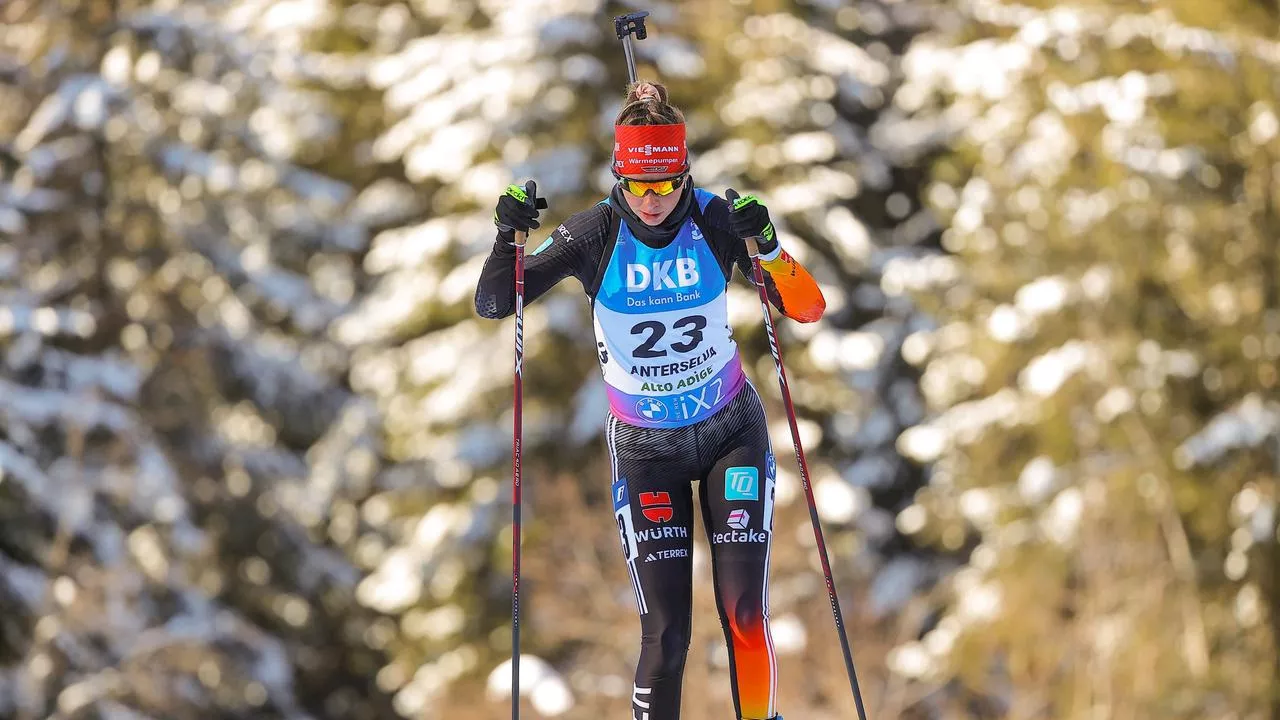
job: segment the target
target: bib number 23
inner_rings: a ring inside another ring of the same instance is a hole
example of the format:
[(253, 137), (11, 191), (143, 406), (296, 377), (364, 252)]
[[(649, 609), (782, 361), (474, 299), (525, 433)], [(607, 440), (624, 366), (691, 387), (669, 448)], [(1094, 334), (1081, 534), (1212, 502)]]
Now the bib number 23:
[[(683, 353), (691, 351), (699, 345), (703, 338), (702, 330), (706, 328), (707, 318), (700, 315), (692, 315), (678, 319), (671, 324), (670, 331), (681, 333), (678, 339), (669, 343), (670, 349)], [(631, 334), (645, 336), (643, 341), (633, 352), (634, 358), (656, 358), (668, 355), (667, 349), (659, 349), (655, 347), (668, 331), (667, 325), (659, 321), (649, 320), (638, 323), (631, 328)]]

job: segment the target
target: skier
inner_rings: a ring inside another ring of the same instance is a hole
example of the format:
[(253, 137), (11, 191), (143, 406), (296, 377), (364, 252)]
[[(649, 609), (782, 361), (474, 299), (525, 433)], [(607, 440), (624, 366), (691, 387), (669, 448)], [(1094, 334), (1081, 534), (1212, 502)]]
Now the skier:
[[(761, 399), (745, 375), (728, 320), (727, 287), (735, 264), (748, 280), (753, 276), (745, 238), (757, 238), (768, 298), (782, 314), (799, 322), (817, 321), (826, 303), (810, 274), (779, 246), (766, 207), (751, 195), (732, 203), (694, 185), (690, 174), (683, 113), (669, 102), (664, 85), (642, 81), (631, 85), (615, 124), (613, 172), (618, 181), (606, 200), (565, 220), (528, 258), (525, 273), (526, 302), (532, 302), (568, 275), (579, 279), (593, 310), (597, 352), (610, 401), (606, 438), (612, 464), (612, 503), (641, 618), (642, 640), (632, 699), (635, 720), (678, 720), (683, 671), (691, 633), (693, 480), (700, 480), (698, 500), (711, 551), (715, 596), (730, 656), (732, 692), (739, 719), (782, 720), (776, 709), (777, 666), (768, 621), (768, 575), (776, 467)], [(475, 301), (479, 315), (499, 320), (514, 312), (514, 234), (539, 228), (538, 207), (531, 206), (522, 187), (510, 185), (496, 206), (497, 239), (479, 280)]]

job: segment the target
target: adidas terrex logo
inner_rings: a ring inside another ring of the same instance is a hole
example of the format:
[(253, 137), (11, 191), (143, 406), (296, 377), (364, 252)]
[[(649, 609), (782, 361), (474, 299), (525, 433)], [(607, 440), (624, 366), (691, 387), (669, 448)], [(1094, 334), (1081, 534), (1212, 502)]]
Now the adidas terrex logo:
[(689, 550), (686, 548), (676, 548), (674, 549), (659, 550), (648, 554), (645, 560), (646, 563), (667, 559), (680, 558), (685, 558), (689, 557)]
[(644, 154), (648, 156), (654, 153), (679, 153), (681, 149), (679, 146), (661, 146), (646, 144), (643, 149)]

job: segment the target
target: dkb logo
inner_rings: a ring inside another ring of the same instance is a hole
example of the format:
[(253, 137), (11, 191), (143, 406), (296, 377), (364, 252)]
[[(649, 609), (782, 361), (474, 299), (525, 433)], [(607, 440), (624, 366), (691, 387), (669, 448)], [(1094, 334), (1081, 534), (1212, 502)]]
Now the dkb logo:
[(656, 290), (684, 288), (697, 284), (700, 277), (696, 260), (690, 257), (683, 257), (673, 260), (655, 262), (650, 265), (640, 264), (627, 264), (627, 290), (633, 292), (651, 288)]

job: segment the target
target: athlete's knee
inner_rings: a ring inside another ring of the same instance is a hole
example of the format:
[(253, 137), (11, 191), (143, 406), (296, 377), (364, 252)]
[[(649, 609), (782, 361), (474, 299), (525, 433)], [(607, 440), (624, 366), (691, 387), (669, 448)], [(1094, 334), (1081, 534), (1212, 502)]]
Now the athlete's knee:
[(675, 677), (682, 674), (691, 638), (691, 629), (689, 623), (675, 623), (664, 628), (658, 633), (645, 635), (642, 642), (647, 668), (652, 677)]
[(730, 630), (739, 644), (749, 645), (764, 644), (766, 629), (765, 625), (766, 615), (761, 598), (757, 596), (741, 596), (736, 598), (729, 599), (724, 613), (730, 624)]
[(689, 623), (678, 623), (667, 628), (661, 633), (660, 641), (663, 675), (676, 675), (682, 673), (691, 640), (691, 628)]

